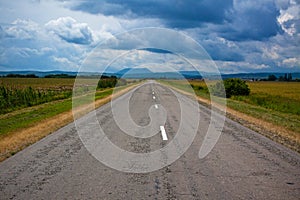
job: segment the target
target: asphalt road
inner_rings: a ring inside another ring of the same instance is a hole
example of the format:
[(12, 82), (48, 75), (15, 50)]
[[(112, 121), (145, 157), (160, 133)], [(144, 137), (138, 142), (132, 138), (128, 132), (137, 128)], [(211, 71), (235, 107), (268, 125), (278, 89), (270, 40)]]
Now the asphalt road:
[[(188, 98), (154, 82), (148, 82), (134, 91), (126, 94), (113, 101), (113, 104), (107, 104), (76, 121), (77, 129), (74, 122), (20, 152), (0, 164), (0, 199), (172, 199), (300, 199), (300, 155), (226, 118), (221, 136), (211, 152), (204, 159), (199, 159), (198, 155), (210, 122), (210, 110), (193, 102)], [(95, 118), (105, 133), (106, 138), (98, 135), (99, 127), (94, 122)], [(196, 135), (191, 145), (188, 144), (195, 130)], [(122, 150), (119, 155), (115, 152), (118, 146)], [(114, 119), (113, 114), (119, 114), (119, 118)], [(81, 140), (77, 132), (78, 128), (81, 132)], [(109, 158), (103, 164), (99, 160)], [(106, 165), (113, 166), (119, 170), (110, 168)], [(141, 165), (143, 157), (146, 165)], [(125, 104), (129, 110), (123, 109)], [(108, 144), (115, 147), (104, 146)], [(198, 124), (194, 124), (196, 118)]]

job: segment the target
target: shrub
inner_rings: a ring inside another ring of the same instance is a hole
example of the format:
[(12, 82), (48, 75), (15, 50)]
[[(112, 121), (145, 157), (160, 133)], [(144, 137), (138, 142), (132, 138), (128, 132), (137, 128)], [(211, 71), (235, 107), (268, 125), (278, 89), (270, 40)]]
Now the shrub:
[[(248, 86), (245, 81), (242, 80), (237, 78), (230, 78), (232, 79), (227, 79), (221, 82), (216, 83), (212, 88), (212, 94), (216, 96), (224, 97), (229, 98), (233, 95), (248, 95), (250, 94), (250, 90)], [(224, 93), (225, 91), (225, 95)]]
[(277, 77), (276, 76), (272, 74), (273, 75), (269, 75), (267, 80), (270, 81), (276, 81), (277, 79)]
[(122, 86), (127, 84), (127, 81), (124, 79), (117, 79), (117, 77), (113, 76), (111, 77), (103, 77), (105, 78), (101, 77), (101, 78), (98, 82), (97, 88), (99, 89), (106, 88), (112, 88), (118, 86)]
[(99, 80), (98, 84), (98, 88), (111, 88), (115, 87), (115, 86), (117, 83), (117, 79), (115, 78), (104, 78), (103, 80), (103, 78)]

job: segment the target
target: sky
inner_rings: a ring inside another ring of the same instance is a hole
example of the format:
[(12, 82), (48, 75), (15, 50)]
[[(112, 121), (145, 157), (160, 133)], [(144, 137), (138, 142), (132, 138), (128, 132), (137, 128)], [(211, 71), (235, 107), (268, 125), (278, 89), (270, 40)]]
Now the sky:
[[(104, 41), (109, 40), (117, 35), (137, 28), (154, 27), (170, 29), (186, 35), (200, 44), (216, 64), (222, 73), (263, 72), (300, 72), (300, 0), (150, 0), (55, 0), (0, 0), (0, 71), (27, 70), (52, 71), (50, 70), (78, 71), (85, 62), (89, 54)], [(126, 62), (118, 62), (125, 67), (129, 67), (137, 61), (143, 67), (143, 60), (152, 57), (148, 62), (154, 64), (159, 60), (168, 63), (169, 67), (180, 65), (177, 70), (189, 70), (179, 58), (167, 51), (132, 51), (127, 54)], [(177, 41), (169, 37), (169, 45), (178, 45)], [(127, 48), (117, 50), (122, 51), (128, 50), (132, 43), (126, 42)], [(111, 51), (100, 52), (112, 55)], [(163, 35), (157, 38), (167, 40)]]

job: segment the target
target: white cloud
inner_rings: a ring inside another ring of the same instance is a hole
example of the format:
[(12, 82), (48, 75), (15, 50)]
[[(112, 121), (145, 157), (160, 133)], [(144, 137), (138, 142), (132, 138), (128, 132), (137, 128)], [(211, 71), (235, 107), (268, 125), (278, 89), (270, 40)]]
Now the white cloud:
[(63, 67), (64, 70), (69, 70), (73, 71), (78, 69), (79, 67), (77, 63), (72, 61), (65, 57), (59, 57), (53, 56), (52, 58), (54, 62), (59, 64), (59, 65)]
[[(114, 38), (114, 34), (119, 34), (131, 29), (145, 27), (164, 27), (168, 24), (158, 16), (164, 13), (153, 16), (141, 16), (137, 15), (133, 18), (110, 14), (106, 16), (100, 13), (97, 14), (70, 9), (75, 1), (0, 1), (1, 22), (0, 27), (0, 65), (23, 69), (36, 69), (49, 70), (58, 69), (63, 70), (70, 69), (76, 70), (86, 57), (88, 52), (99, 43), (109, 38)], [(229, 72), (239, 72), (273, 70), (299, 70), (300, 34), (300, 12), (299, 1), (291, 0), (246, 1), (236, 0), (232, 9), (236, 9), (232, 21), (225, 19), (223, 24), (213, 23), (204, 23), (194, 28), (179, 27), (177, 30), (191, 36), (203, 45), (220, 66), (222, 70)], [(170, 37), (166, 38), (162, 35), (141, 35), (135, 38), (125, 34), (121, 40), (111, 40), (120, 50), (110, 49), (99, 52), (97, 65), (105, 64), (107, 59), (126, 51), (120, 49), (129, 50), (139, 44), (147, 47), (148, 40), (157, 46), (187, 51), (182, 48), (182, 42)], [(165, 61), (165, 65), (182, 70), (186, 70), (179, 58), (172, 58), (168, 55), (161, 54), (153, 56), (149, 52), (141, 51), (128, 56), (123, 62), (119, 61), (120, 67), (131, 66), (132, 63), (143, 64), (143, 59), (156, 66), (160, 66)], [(263, 29), (267, 32), (271, 29), (267, 25), (274, 19), (281, 29), (277, 32), (266, 34), (263, 40), (251, 40), (260, 37), (260, 31), (257, 36), (250, 33)], [(235, 35), (241, 40), (234, 40), (230, 36)], [(270, 12), (270, 18), (263, 17)], [(227, 14), (232, 14), (230, 9)], [(90, 63), (92, 67), (96, 63)]]
[(40, 30), (39, 25), (36, 23), (30, 20), (24, 20), (18, 19), (14, 21), (13, 21), (10, 27), (8, 27), (5, 31), (7, 35), (7, 36), (12, 37), (19, 39), (32, 39), (37, 37)]
[(280, 11), (280, 15), (277, 19), (279, 24), (280, 24), (282, 29), (288, 34), (291, 36), (292, 36), (298, 33), (299, 35), (300, 31), (300, 27), (299, 29), (300, 23), (300, 5), (295, 2), (291, 1), (290, 4), (290, 6), (285, 9), (281, 9)]
[(61, 17), (56, 20), (52, 20), (50, 21), (45, 25), (46, 29), (52, 32), (58, 36), (62, 39), (68, 42), (78, 44), (90, 44), (93, 40), (93, 35), (92, 31), (89, 26), (85, 23), (80, 23), (78, 22), (74, 19), (70, 17)]
[(280, 47), (277, 45), (275, 45), (270, 48), (262, 47), (263, 54), (262, 56), (267, 59), (279, 59), (280, 57), (278, 53), (278, 51)]
[(282, 62), (283, 65), (291, 68), (292, 67), (298, 66), (296, 67), (300, 68), (300, 60), (299, 60), (296, 58), (286, 58), (288, 59), (284, 59)]

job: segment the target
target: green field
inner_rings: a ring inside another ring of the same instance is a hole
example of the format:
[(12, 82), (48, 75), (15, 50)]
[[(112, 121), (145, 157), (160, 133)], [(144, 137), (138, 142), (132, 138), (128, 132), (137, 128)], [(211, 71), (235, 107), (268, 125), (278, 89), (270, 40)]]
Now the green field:
[(8, 85), (15, 88), (25, 88), (29, 86), (30, 86), (35, 89), (58, 90), (72, 90), (75, 79), (73, 78), (0, 78), (0, 85)]
[[(2, 105), (0, 116), (0, 139), (13, 135), (21, 130), (25, 130), (55, 116), (72, 110), (72, 94), (74, 81), (76, 79), (50, 78), (0, 78), (0, 87), (5, 87), (6, 90), (12, 90), (10, 100), (13, 106)], [(300, 134), (300, 82), (247, 82), (251, 91), (249, 96), (233, 96), (227, 99), (227, 106), (232, 109), (283, 128), (296, 134), (298, 139)], [(78, 88), (78, 96), (74, 97), (79, 99), (73, 105), (77, 108), (89, 104), (95, 100), (101, 99), (111, 95), (114, 90), (108, 80), (99, 83), (96, 93), (93, 93), (91, 89), (95, 84), (95, 80), (89, 79), (85, 79)], [(191, 81), (173, 80), (161, 80), (161, 82), (189, 92), (194, 92), (198, 96), (209, 100), (210, 96), (208, 88), (216, 83), (216, 81), (208, 81), (207, 84), (203, 81), (189, 80)], [(117, 87), (115, 91), (121, 90), (131, 85), (128, 81), (126, 86)], [(0, 102), (4, 103), (3, 88), (0, 94)], [(16, 149), (20, 150), (22, 148), (12, 148), (13, 153)], [(104, 87), (106, 88), (99, 88), (99, 86)], [(14, 102), (14, 98), (18, 100)], [(21, 101), (17, 99), (24, 99)]]
[[(300, 134), (300, 82), (247, 82), (251, 92), (249, 96), (233, 96), (227, 99), (227, 106), (233, 109), (249, 115), (256, 118), (261, 119), (274, 124), (285, 128), (296, 133)], [(207, 84), (203, 81), (192, 80), (188, 82), (193, 88), (196, 95), (204, 98), (209, 99), (210, 97), (207, 87), (215, 84), (215, 81), (208, 81)], [(163, 82), (183, 90), (188, 91), (187, 84), (186, 82), (180, 80), (168, 81), (163, 80)]]
[[(39, 122), (40, 121), (64, 112), (72, 110), (72, 92), (75, 79), (57, 78), (0, 78), (0, 134), (2, 136), (17, 130), (28, 127)], [(83, 85), (85, 91), (83, 94), (85, 95), (84, 102), (77, 101), (78, 105), (74, 106), (81, 106), (92, 102), (95, 100), (101, 99), (112, 94), (114, 88), (98, 88), (96, 93), (90, 92), (85, 92), (92, 89), (87, 87), (96, 81), (92, 79), (85, 79), (80, 83), (84, 83)], [(126, 86), (121, 86), (120, 89), (124, 88)]]

